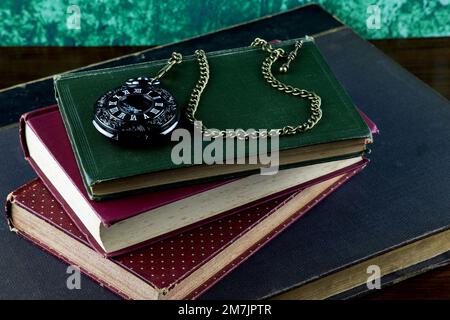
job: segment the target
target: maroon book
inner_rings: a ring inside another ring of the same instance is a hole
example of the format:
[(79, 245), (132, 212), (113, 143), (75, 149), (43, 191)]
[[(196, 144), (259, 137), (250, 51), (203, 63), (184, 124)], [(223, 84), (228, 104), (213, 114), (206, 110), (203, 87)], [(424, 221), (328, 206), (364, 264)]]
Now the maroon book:
[(237, 213), (161, 240), (154, 243), (114, 257), (104, 258), (95, 251), (86, 235), (77, 228), (66, 212), (41, 181), (37, 179), (23, 186), (9, 195), (7, 203), (7, 215), (11, 230), (16, 232), (66, 262), (77, 266), (90, 277), (119, 295), (127, 299), (195, 299), (294, 222), (341, 185), (366, 166), (366, 161), (339, 175), (304, 188), (284, 194), (262, 204), (246, 208)]
[[(99, 202), (90, 200), (82, 182), (82, 178), (57, 106), (50, 106), (24, 115), (21, 119), (21, 140), (26, 158), (31, 164), (47, 187), (97, 251), (107, 256), (114, 256), (146, 244), (160, 240), (250, 207), (313, 184), (339, 175), (345, 170), (360, 166), (365, 161), (360, 158), (341, 160), (328, 163), (286, 170), (268, 178), (251, 176), (239, 179), (231, 179), (135, 195)], [(120, 242), (113, 237), (118, 234), (123, 235), (124, 241)], [(124, 228), (125, 232), (117, 226), (123, 227), (126, 222), (135, 227)], [(258, 184), (269, 186), (272, 188), (258, 188)]]

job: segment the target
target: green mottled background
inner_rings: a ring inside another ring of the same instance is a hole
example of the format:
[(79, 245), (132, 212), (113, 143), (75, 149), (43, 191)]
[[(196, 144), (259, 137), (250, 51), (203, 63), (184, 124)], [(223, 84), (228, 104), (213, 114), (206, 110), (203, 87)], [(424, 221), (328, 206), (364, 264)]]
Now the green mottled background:
[[(188, 1), (174, 0), (55, 0), (0, 0), (0, 46), (29, 45), (86, 46), (111, 45), (148, 45), (168, 43), (260, 17), (269, 14), (283, 11), (312, 2), (320, 3), (328, 10), (355, 30), (364, 37), (369, 39), (384, 38), (450, 36), (450, 0), (328, 0), (311, 1), (303, 0), (195, 0)], [(373, 12), (367, 8), (371, 5), (377, 5), (380, 19), (379, 28), (369, 28), (367, 22)], [(77, 14), (69, 9), (70, 5), (75, 5), (80, 9), (79, 29), (73, 28), (77, 23)]]

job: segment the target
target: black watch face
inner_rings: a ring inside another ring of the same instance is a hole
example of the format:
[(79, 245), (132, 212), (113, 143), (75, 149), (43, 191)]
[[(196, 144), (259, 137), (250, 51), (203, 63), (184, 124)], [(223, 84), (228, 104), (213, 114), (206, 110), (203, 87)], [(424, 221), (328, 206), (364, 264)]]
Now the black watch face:
[(159, 83), (153, 82), (147, 78), (138, 78), (136, 79), (129, 79), (124, 85), (109, 92), (102, 96), (96, 103), (93, 123), (97, 130), (104, 135), (115, 140), (148, 140), (159, 135), (166, 135), (172, 131), (177, 125), (179, 118), (179, 113), (173, 96), (166, 90), (158, 86)]

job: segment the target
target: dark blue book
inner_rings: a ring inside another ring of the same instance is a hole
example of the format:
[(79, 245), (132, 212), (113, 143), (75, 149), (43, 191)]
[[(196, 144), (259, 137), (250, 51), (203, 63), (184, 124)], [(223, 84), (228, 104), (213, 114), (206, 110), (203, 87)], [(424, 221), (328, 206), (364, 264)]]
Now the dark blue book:
[[(450, 213), (450, 174), (450, 107), (448, 100), (441, 96), (317, 6), (308, 6), (303, 8), (234, 28), (147, 52), (144, 59), (154, 59), (164, 57), (173, 50), (188, 52), (200, 47), (209, 50), (243, 46), (256, 36), (272, 39), (284, 39), (300, 37), (305, 34), (314, 35), (319, 48), (338, 79), (358, 106), (378, 125), (380, 132), (372, 148), (371, 164), (361, 173), (266, 246), (203, 295), (203, 299), (284, 297), (347, 298), (371, 292), (366, 283), (378, 265), (381, 275), (381, 287), (448, 263)], [(68, 298), (114, 298), (112, 294), (83, 278), (83, 291), (68, 291), (65, 286), (65, 265), (48, 255), (44, 255), (26, 242), (7, 233), (6, 223), (0, 229), (5, 243), (0, 249), (0, 254), (10, 257), (0, 265), (7, 280), (1, 282), (0, 297)], [(33, 176), (24, 161), (19, 160), (21, 153), (18, 140), (14, 141), (16, 128), (0, 130), (0, 149), (10, 156), (0, 158), (2, 196)], [(30, 101), (38, 88), (28, 84), (21, 93), (2, 92), (1, 100), (25, 97), (22, 102)], [(52, 92), (50, 87), (39, 98), (40, 105), (28, 102), (17, 112), (21, 113), (41, 105), (52, 104)], [(126, 59), (112, 62), (119, 64), (138, 62)], [(19, 114), (3, 113), (12, 115), (3, 119), (17, 119)], [(23, 267), (24, 258), (31, 262)]]

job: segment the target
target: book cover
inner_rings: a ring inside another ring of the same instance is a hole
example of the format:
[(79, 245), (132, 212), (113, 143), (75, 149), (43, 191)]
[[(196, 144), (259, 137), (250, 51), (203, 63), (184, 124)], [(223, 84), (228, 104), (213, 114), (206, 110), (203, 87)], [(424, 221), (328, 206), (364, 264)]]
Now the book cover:
[(230, 216), (225, 219), (219, 220), (120, 256), (104, 259), (93, 250), (84, 234), (80, 231), (40, 180), (36, 179), (10, 194), (6, 208), (11, 230), (20, 234), (68, 263), (76, 265), (90, 277), (127, 299), (194, 299), (217, 282), (313, 207), (352, 176), (364, 168), (365, 164), (342, 175), (293, 192)]
[[(55, 88), (61, 113), (88, 193), (94, 198), (128, 191), (115, 189), (119, 182), (131, 179), (142, 181), (151, 179), (151, 174), (160, 174), (148, 187), (190, 182), (258, 170), (258, 166), (234, 165), (216, 165), (207, 170), (201, 165), (194, 165), (193, 155), (190, 163), (176, 164), (171, 159), (171, 149), (178, 143), (174, 141), (141, 149), (129, 148), (113, 143), (98, 133), (92, 124), (93, 108), (98, 98), (104, 93), (120, 85), (129, 78), (154, 74), (167, 62), (161, 60), (127, 66), (55, 76)], [(211, 71), (211, 78), (202, 96), (196, 117), (209, 127), (222, 129), (249, 128), (281, 128), (289, 124), (294, 125), (308, 118), (309, 111), (308, 102), (293, 96), (284, 94), (270, 87), (265, 81), (259, 69), (267, 54), (257, 48), (246, 47), (207, 54)], [(313, 41), (305, 41), (297, 60), (292, 65), (289, 73), (279, 76), (282, 81), (296, 87), (316, 92), (322, 99), (323, 119), (311, 130), (298, 134), (279, 137), (280, 167), (293, 166), (363, 153), (372, 136), (369, 129), (359, 114), (350, 98), (334, 76)], [(186, 106), (192, 89), (196, 83), (199, 72), (195, 56), (186, 56), (162, 81), (162, 86), (174, 95), (179, 107)], [(278, 45), (288, 51), (294, 41), (287, 41)], [(295, 149), (296, 157), (303, 157), (298, 161), (284, 153)], [(194, 174), (188, 174), (187, 167), (191, 168), (201, 166)], [(146, 186), (128, 184), (130, 191)], [(323, 150), (319, 152), (314, 147), (323, 145)], [(246, 156), (254, 156), (246, 150)], [(209, 143), (203, 141), (203, 148)]]

